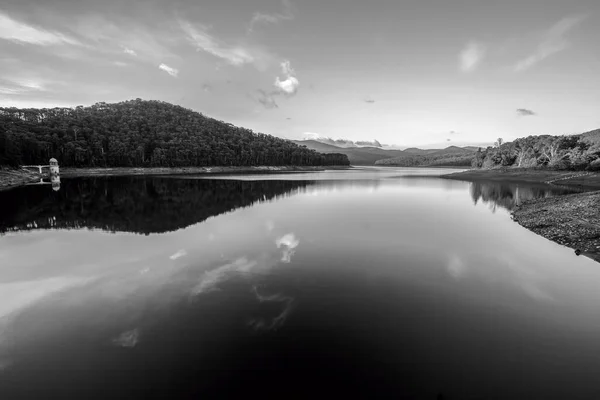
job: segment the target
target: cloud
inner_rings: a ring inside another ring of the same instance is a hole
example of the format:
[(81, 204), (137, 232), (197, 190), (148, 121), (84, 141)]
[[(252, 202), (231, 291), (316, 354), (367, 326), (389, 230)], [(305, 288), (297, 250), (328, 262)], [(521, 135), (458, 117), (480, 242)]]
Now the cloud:
[(170, 75), (174, 77), (177, 77), (179, 72), (178, 70), (167, 65), (163, 63), (161, 64), (160, 64), (158, 68), (166, 72)]
[(382, 147), (381, 143), (377, 140), (373, 140), (371, 141), (358, 141), (354, 142), (355, 145), (360, 146), (378, 147)]
[(375, 103), (375, 100), (370, 97), (369, 97), (365, 99), (364, 98), (364, 102), (371, 104)]
[(552, 55), (568, 48), (570, 44), (565, 38), (565, 35), (572, 29), (579, 25), (586, 17), (582, 15), (578, 15), (574, 16), (570, 16), (562, 19), (542, 34), (538, 45), (532, 54), (516, 63), (513, 69), (517, 72), (527, 70), (536, 64)]
[(255, 59), (247, 50), (241, 47), (230, 47), (224, 44), (206, 32), (206, 28), (198, 29), (193, 26), (188, 22), (180, 21), (180, 26), (187, 36), (189, 41), (199, 50), (206, 52), (224, 60), (232, 65), (239, 66), (250, 63), (254, 63)]
[(247, 33), (250, 34), (254, 31), (255, 26), (259, 24), (276, 24), (284, 20), (291, 20), (295, 18), (292, 12), (292, 6), (290, 0), (282, 0), (283, 9), (284, 9), (282, 13), (267, 14), (258, 12), (254, 13), (248, 29)]
[(208, 93), (212, 92), (213, 88), (210, 84), (205, 83), (205, 84), (202, 85), (202, 90), (207, 93)]
[(13, 95), (23, 94), (33, 92), (47, 91), (45, 87), (41, 82), (32, 80), (14, 79), (0, 79), (0, 94)]
[(271, 109), (278, 108), (278, 105), (273, 96), (274, 94), (277, 95), (277, 93), (268, 93), (262, 89), (258, 89), (255, 95), (251, 97), (267, 109)]
[(449, 142), (452, 140), (449, 138), (447, 138), (446, 141)]
[(459, 56), (459, 62), (460, 69), (464, 72), (471, 72), (475, 70), (481, 62), (485, 56), (486, 52), (485, 46), (480, 43), (474, 41), (470, 41), (461, 52)]
[(187, 255), (187, 251), (185, 249), (181, 249), (169, 257), (171, 260), (175, 260), (179, 258), (183, 257)]
[(129, 48), (124, 46), (123, 48), (123, 52), (126, 54), (132, 55), (133, 56), (137, 56), (137, 53), (133, 50)]
[(60, 32), (46, 30), (29, 25), (15, 20), (11, 18), (6, 14), (0, 13), (0, 39), (10, 40), (15, 42), (26, 43), (43, 46), (52, 45), (68, 44), (73, 45), (79, 45), (80, 43), (76, 40)]
[(299, 81), (295, 76), (295, 72), (291, 66), (290, 61), (286, 60), (281, 63), (282, 72), (286, 77), (286, 79), (282, 80), (277, 76), (274, 85), (280, 91), (284, 94), (291, 96), (297, 93), (299, 85)]
[(373, 147), (378, 147), (383, 148), (384, 146), (379, 141), (375, 139), (371, 141), (354, 141), (347, 139), (333, 139), (329, 137), (325, 137), (317, 133), (311, 132), (304, 132), (303, 135), (305, 140), (315, 140), (320, 142), (344, 148), (351, 148), (364, 146)]
[(537, 114), (533, 111), (528, 109), (520, 108), (516, 110), (517, 115), (520, 116), (532, 116)]
[(451, 135), (461, 134), (459, 132), (452, 130), (448, 133)]
[(112, 64), (119, 67), (125, 67), (129, 65), (129, 64), (126, 63), (121, 61), (114, 61)]
[(311, 132), (304, 132), (303, 135), (305, 140), (314, 140), (318, 139), (322, 137), (319, 133)]

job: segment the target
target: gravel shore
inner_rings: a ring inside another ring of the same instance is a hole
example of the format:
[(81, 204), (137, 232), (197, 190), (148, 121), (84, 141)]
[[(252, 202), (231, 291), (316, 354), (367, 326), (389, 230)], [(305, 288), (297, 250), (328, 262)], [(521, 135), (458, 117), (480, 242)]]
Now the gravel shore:
[(573, 248), (579, 254), (587, 256), (600, 263), (600, 191), (583, 193), (539, 199), (526, 202), (517, 207), (512, 213), (514, 221), (528, 229), (548, 239), (563, 245)]

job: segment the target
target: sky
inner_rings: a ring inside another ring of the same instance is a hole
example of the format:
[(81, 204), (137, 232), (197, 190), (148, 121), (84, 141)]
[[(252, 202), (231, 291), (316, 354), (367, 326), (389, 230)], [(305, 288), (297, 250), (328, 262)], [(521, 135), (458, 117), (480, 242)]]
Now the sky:
[(483, 145), (533, 134), (573, 134), (600, 128), (600, 24), (600, 0), (414, 0), (142, 0), (1, 0), (0, 5), (0, 106), (31, 107), (75, 106), (140, 98), (174, 103), (230, 123), (288, 139), (323, 137), (361, 141), (374, 140), (393, 146)]

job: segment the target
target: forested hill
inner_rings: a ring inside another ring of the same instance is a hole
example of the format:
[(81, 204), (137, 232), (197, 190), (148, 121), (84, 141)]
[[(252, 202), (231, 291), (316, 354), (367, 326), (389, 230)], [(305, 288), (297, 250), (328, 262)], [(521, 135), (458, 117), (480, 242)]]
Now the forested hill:
[(0, 108), (0, 165), (11, 165), (46, 164), (49, 158), (56, 157), (62, 166), (75, 167), (166, 167), (199, 166), (316, 165), (350, 165), (347, 156), (342, 154), (322, 154), (289, 141), (235, 126), (203, 115), (197, 112), (164, 102), (137, 99), (113, 104), (101, 103), (88, 107), (41, 109)]
[(482, 151), (477, 152), (473, 162), (473, 167), (480, 168), (515, 167), (529, 168), (534, 167), (543, 167), (562, 170), (586, 170), (600, 171), (600, 130), (596, 130), (577, 135), (559, 136), (542, 135), (516, 139), (512, 142), (502, 143), (500, 139), (494, 147), (489, 147)]

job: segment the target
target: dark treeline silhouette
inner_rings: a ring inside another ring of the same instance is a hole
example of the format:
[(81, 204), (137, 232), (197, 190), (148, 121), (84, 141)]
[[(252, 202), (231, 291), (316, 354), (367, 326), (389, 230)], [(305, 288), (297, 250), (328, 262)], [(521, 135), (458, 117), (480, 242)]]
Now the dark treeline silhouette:
[(54, 192), (47, 186), (27, 186), (0, 193), (0, 233), (16, 231), (42, 229), (77, 229), (88, 228), (116, 232), (120, 231), (144, 234), (169, 232), (201, 222), (210, 217), (251, 205), (256, 202), (270, 200), (305, 190), (310, 181), (252, 181), (134, 177), (112, 177), (108, 178), (82, 178), (63, 181), (60, 191)]
[(41, 109), (0, 108), (0, 165), (46, 164), (49, 158), (56, 157), (63, 167), (149, 167), (295, 165), (309, 166), (350, 165), (347, 156), (340, 154), (322, 154), (298, 145), (290, 141), (260, 133), (207, 117), (197, 112), (164, 102), (137, 99), (114, 104), (100, 103), (88, 107)]
[(554, 186), (542, 185), (532, 185), (530, 184), (522, 185), (511, 183), (479, 182), (472, 182), (470, 185), (470, 194), (475, 205), (480, 201), (488, 206), (493, 211), (500, 207), (510, 211), (525, 201), (541, 198), (576, 193), (581, 190), (570, 188), (562, 188)]

